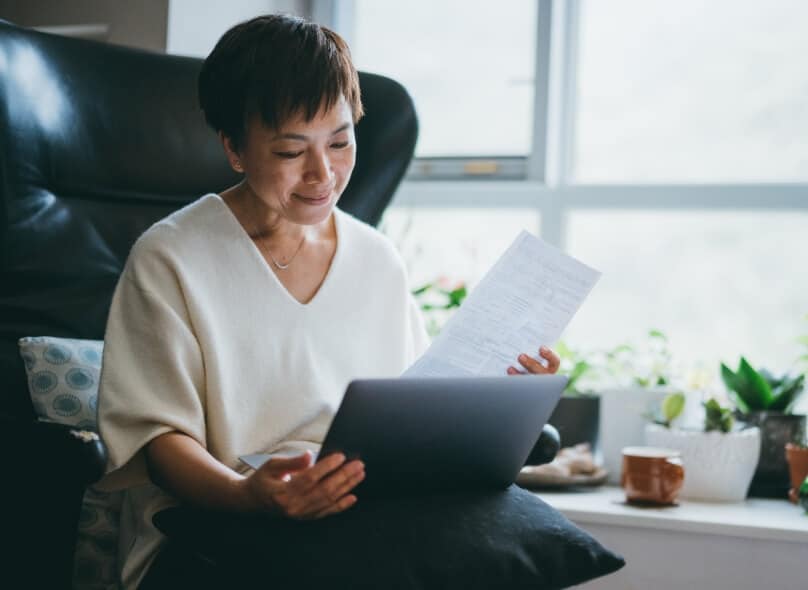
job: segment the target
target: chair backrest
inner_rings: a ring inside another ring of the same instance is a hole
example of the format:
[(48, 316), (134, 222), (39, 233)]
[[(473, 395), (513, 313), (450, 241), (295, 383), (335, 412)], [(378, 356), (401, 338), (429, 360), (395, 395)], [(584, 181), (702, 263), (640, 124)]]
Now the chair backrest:
[[(0, 413), (27, 419), (34, 416), (17, 347), (19, 337), (45, 335), (101, 340), (113, 291), (130, 248), (138, 236), (154, 222), (205, 193), (219, 191), (236, 182), (215, 135), (206, 126), (196, 99), (197, 76), (203, 60), (152, 53), (36, 32), (0, 21), (0, 314)], [(398, 83), (382, 76), (359, 73), (366, 115), (357, 128), (357, 164), (339, 207), (372, 224), (377, 224), (412, 158), (418, 130), (412, 99)]]

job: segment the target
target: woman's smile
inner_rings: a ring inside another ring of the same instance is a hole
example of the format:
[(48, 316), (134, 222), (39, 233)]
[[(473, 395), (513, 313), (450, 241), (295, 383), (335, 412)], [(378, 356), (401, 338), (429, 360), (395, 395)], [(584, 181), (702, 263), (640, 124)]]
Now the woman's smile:
[(293, 197), (309, 205), (319, 205), (327, 203), (330, 201), (333, 193), (333, 186), (331, 189), (317, 194), (310, 194), (292, 193)]

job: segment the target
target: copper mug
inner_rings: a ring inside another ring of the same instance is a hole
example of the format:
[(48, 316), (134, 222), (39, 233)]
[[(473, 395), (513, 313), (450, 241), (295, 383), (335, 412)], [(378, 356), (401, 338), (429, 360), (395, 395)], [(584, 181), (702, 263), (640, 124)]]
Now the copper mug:
[(684, 481), (684, 471), (679, 451), (668, 449), (652, 447), (625, 447), (622, 452), (623, 456), (621, 480), (621, 485), (625, 491), (627, 502), (631, 503), (657, 505), (673, 505)]

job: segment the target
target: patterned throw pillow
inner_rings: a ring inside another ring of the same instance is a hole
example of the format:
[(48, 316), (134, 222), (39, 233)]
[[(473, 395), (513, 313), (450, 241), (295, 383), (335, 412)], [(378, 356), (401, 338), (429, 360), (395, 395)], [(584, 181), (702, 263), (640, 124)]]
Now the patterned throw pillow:
[[(29, 383), (29, 391), (36, 414), (40, 420), (62, 423), (81, 429), (97, 432), (97, 395), (103, 348), (103, 341), (56, 338), (52, 337), (27, 337), (19, 340), (20, 353), (24, 361)], [(117, 588), (117, 545), (122, 497), (122, 492), (107, 493), (99, 491), (90, 486), (85, 493), (80, 513), (74, 564), (73, 587), (77, 590), (95, 590)]]

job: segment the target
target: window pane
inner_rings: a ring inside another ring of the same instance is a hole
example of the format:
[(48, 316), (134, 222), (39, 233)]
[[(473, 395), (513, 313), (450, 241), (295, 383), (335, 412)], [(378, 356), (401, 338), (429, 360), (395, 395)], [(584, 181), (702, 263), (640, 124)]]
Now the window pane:
[(523, 229), (538, 235), (540, 220), (538, 211), (533, 209), (478, 209), (392, 207), (386, 212), (380, 228), (397, 246), (407, 266), (411, 285), (415, 288), (443, 277), (450, 284), (462, 281), (471, 287), (476, 284)]
[(678, 0), (613, 0), (584, 2), (581, 9), (578, 90), (574, 176), (579, 182), (685, 182), (808, 181), (808, 69), (803, 56), (808, 55), (808, 3), (797, 0), (754, 1), (750, 0)]
[(454, 0), (412, 0), (405, 2), (380, 2), (376, 0), (356, 0), (354, 36), (351, 45), (358, 69), (387, 75), (401, 82), (414, 98), (420, 121), (420, 135), (417, 156), (526, 155), (530, 149), (532, 130), (533, 76), (537, 15), (537, 2), (530, 0), (501, 0), (494, 6)]
[(735, 366), (742, 354), (755, 366), (764, 365), (775, 371), (788, 370), (802, 351), (797, 336), (808, 334), (808, 280), (803, 253), (808, 252), (808, 213), (786, 212), (642, 212), (588, 211), (573, 213), (569, 219), (570, 253), (603, 272), (602, 278), (569, 327), (565, 338), (584, 348), (610, 348), (627, 341), (639, 342), (649, 329), (658, 328), (668, 335), (672, 352), (685, 366), (704, 365), (717, 381), (720, 360)]

